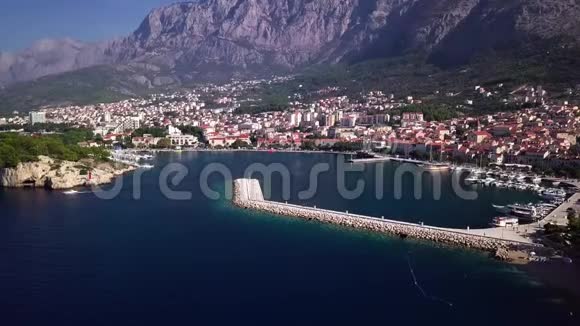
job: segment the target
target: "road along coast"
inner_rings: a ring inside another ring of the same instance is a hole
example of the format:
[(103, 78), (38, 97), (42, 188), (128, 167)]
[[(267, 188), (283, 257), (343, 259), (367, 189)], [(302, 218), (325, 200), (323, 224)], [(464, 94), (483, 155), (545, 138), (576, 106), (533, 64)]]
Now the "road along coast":
[(542, 247), (529, 241), (519, 241), (491, 236), (484, 236), (477, 234), (473, 234), (468, 230), (450, 229), (434, 227), (385, 219), (327, 210), (269, 201), (265, 200), (258, 180), (252, 179), (239, 179), (234, 181), (234, 192), (233, 203), (238, 207), (277, 215), (294, 217), (334, 224), (354, 228), (395, 235), (405, 238), (407, 237), (487, 251), (495, 253), (502, 259), (507, 259), (508, 251), (521, 250), (525, 251), (538, 249)]

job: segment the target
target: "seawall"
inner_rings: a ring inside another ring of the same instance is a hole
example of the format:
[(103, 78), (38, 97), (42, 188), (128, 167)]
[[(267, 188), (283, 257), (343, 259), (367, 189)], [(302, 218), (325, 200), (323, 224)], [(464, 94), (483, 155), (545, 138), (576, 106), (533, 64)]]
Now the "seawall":
[(489, 251), (495, 253), (505, 250), (523, 250), (537, 248), (536, 244), (507, 240), (493, 237), (471, 234), (466, 230), (440, 228), (372, 217), (301, 206), (264, 200), (259, 180), (249, 179), (239, 179), (234, 181), (234, 194), (233, 203), (238, 207), (277, 215), (294, 217), (334, 224), (354, 228), (430, 241)]

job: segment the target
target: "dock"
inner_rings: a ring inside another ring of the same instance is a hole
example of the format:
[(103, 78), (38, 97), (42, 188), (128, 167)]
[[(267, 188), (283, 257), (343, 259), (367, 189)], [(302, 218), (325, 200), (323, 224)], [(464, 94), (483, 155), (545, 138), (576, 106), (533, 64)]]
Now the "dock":
[(542, 247), (532, 242), (530, 238), (503, 228), (480, 230), (467, 230), (443, 228), (392, 220), (381, 217), (366, 216), (344, 212), (333, 211), (324, 209), (270, 201), (265, 200), (262, 191), (259, 181), (254, 179), (239, 179), (234, 181), (234, 196), (233, 201), (235, 205), (241, 208), (263, 212), (281, 216), (295, 217), (348, 227), (399, 236), (403, 238), (412, 238), (495, 252), (500, 249), (513, 250), (526, 250)]
[(364, 158), (356, 158), (348, 160), (348, 163), (357, 164), (368, 164), (386, 162), (395, 162), (413, 164), (420, 166), (423, 166), (427, 168), (431, 167), (432, 168), (451, 169), (451, 165), (440, 163), (436, 163), (428, 161), (424, 161), (412, 159), (393, 156), (376, 156), (378, 157)]
[(348, 163), (362, 164), (367, 163), (375, 163), (386, 162), (392, 160), (388, 157), (376, 157), (374, 158), (368, 158), (354, 159), (348, 160)]

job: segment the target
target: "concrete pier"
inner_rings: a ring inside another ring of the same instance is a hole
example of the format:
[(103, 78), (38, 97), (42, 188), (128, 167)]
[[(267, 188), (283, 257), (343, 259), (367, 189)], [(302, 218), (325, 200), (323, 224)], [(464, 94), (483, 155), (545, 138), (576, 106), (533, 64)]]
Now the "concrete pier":
[(465, 230), (441, 228), (397, 221), (354, 214), (346, 212), (339, 212), (290, 204), (274, 202), (264, 200), (260, 184), (257, 180), (249, 179), (239, 179), (234, 181), (234, 204), (239, 207), (283, 216), (290, 216), (361, 229), (407, 237), (455, 245), (483, 250), (492, 252), (496, 252), (500, 249), (513, 250), (531, 249), (539, 246), (524, 238), (520, 241), (512, 239), (499, 238), (494, 234), (490, 236), (484, 236), (472, 231)]

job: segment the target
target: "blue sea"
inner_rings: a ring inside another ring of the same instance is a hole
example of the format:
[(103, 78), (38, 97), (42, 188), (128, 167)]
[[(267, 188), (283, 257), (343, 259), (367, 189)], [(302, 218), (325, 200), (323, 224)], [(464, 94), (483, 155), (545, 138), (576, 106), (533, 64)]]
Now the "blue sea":
[[(338, 156), (326, 154), (257, 153), (161, 153), (155, 161), (156, 168), (142, 173), (136, 194), (134, 173), (120, 178), (120, 193), (113, 198), (105, 200), (91, 192), (68, 195), (58, 191), (32, 190), (0, 190), (0, 318), (2, 325), (394, 325), (578, 325), (578, 302), (566, 293), (550, 288), (513, 266), (493, 260), (481, 252), (376, 234), (292, 218), (273, 216), (237, 209), (225, 198), (229, 188), (219, 173), (210, 174), (206, 184), (221, 197), (208, 199), (199, 183), (205, 183), (204, 170), (210, 165), (224, 167), (236, 178), (244, 176), (244, 171), (253, 164), (278, 164), (287, 168), (290, 176), (290, 198), (284, 195), (284, 179), (276, 174), (272, 179), (271, 199), (331, 209), (446, 227), (485, 227), (496, 214), (491, 205), (539, 200), (531, 193), (476, 188), (478, 200), (463, 200), (453, 192), (451, 176), (442, 174), (441, 199), (433, 198), (434, 180), (428, 176), (421, 182), (422, 199), (415, 199), (413, 177), (402, 177), (402, 197), (398, 199), (394, 196), (398, 164), (368, 165), (361, 172), (349, 172), (345, 178), (346, 188), (353, 190), (362, 179), (364, 191), (357, 199), (344, 199), (337, 187)], [(311, 167), (326, 162), (330, 169), (318, 176), (318, 188), (313, 198), (299, 198), (299, 193), (309, 188)], [(169, 190), (191, 192), (186, 200), (170, 200), (159, 179), (170, 179)], [(187, 167), (187, 175), (179, 182), (172, 180), (178, 173), (165, 175), (164, 168), (171, 163)], [(382, 199), (376, 192), (377, 182), (384, 183)]]

